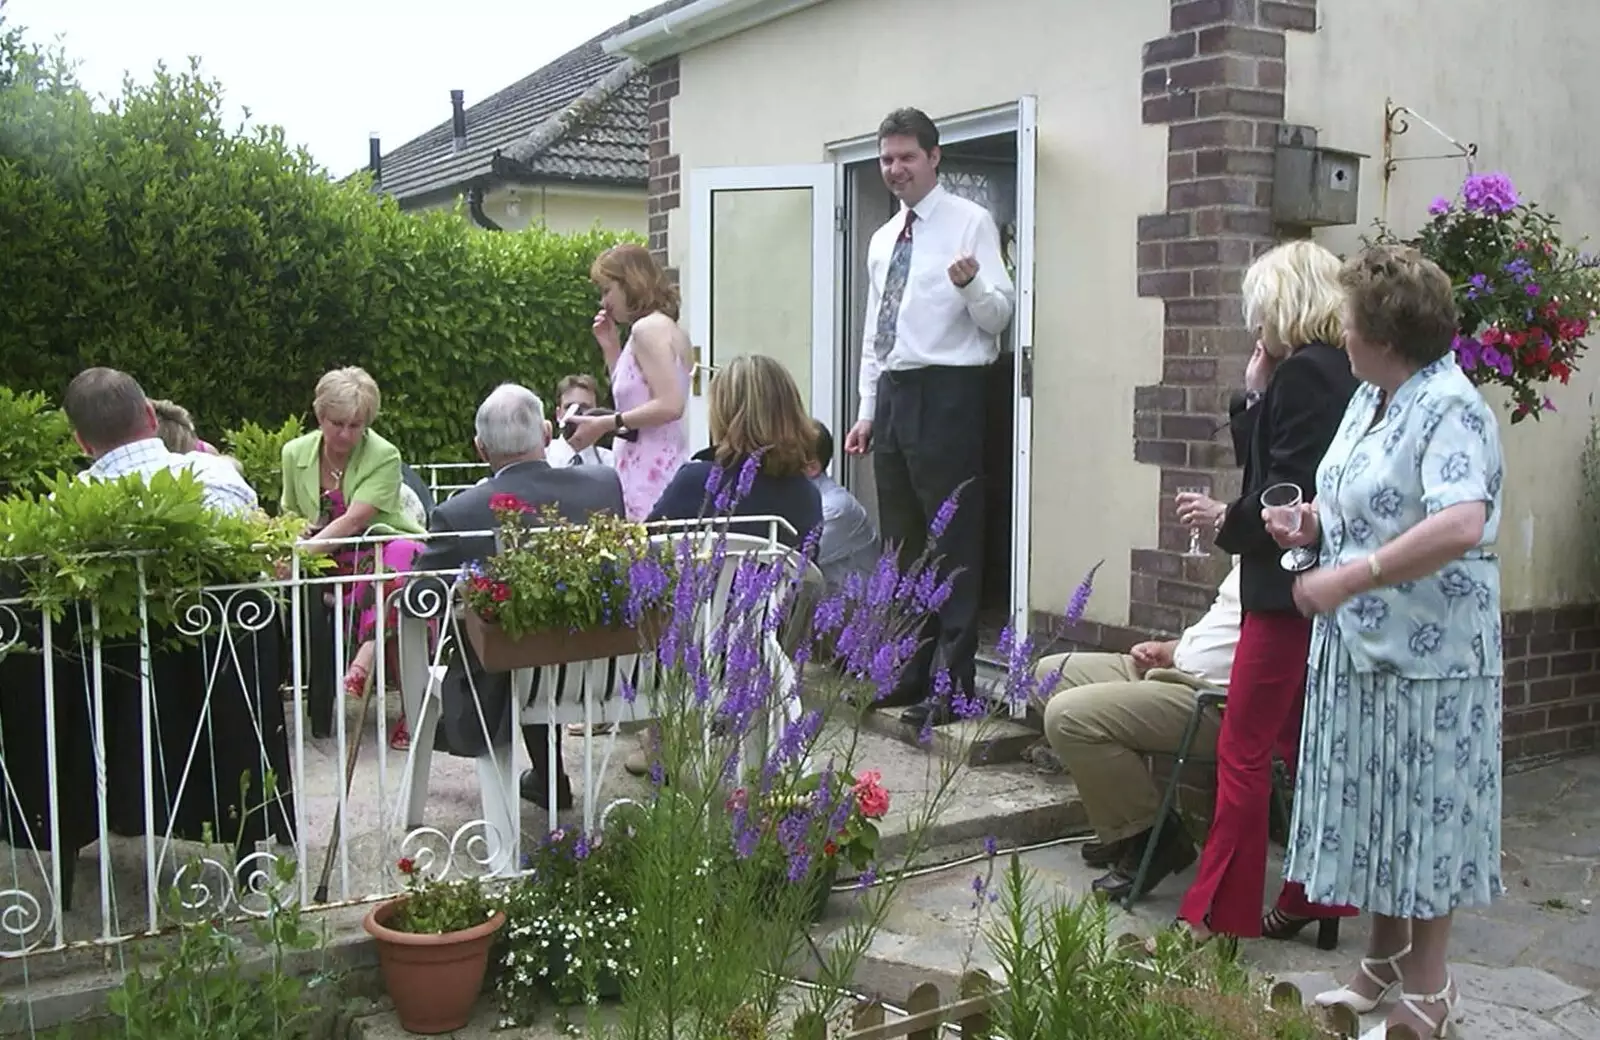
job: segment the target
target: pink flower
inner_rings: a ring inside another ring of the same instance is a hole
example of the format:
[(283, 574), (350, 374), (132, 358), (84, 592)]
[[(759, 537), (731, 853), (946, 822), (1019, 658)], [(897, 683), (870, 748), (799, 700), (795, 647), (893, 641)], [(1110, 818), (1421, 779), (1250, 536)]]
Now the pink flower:
[(861, 774), (852, 790), (856, 802), (863, 816), (869, 819), (878, 819), (886, 814), (890, 805), (890, 795), (881, 784), (881, 772), (877, 770), (868, 770)]
[(502, 492), (491, 495), (490, 504), (491, 511), (498, 512), (506, 511), (521, 512), (527, 509), (525, 503), (516, 495)]

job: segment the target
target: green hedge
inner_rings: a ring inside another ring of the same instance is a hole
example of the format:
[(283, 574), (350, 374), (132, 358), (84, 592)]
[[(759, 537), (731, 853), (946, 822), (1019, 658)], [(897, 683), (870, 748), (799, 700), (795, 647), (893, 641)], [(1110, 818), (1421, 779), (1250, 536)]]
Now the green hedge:
[(222, 122), (219, 86), (197, 74), (158, 71), (148, 86), (130, 86), (109, 111), (95, 112), (59, 57), (27, 48), (14, 31), (0, 36), (0, 356), (4, 382), (57, 400), (74, 374), (94, 364), (130, 371), (153, 397), (168, 397), (191, 409), (203, 438), (253, 422), (270, 429), (309, 412), (313, 385), (324, 371), (344, 364), (362, 364), (378, 379), (385, 405), (376, 426), (416, 462), (470, 457), (473, 414), (481, 398), (500, 381), (517, 380), (548, 396), (561, 375), (580, 370), (604, 374), (589, 328), (597, 296), (586, 275), (593, 256), (619, 239), (615, 234), (489, 233), (472, 227), (461, 213), (404, 214), (360, 177), (337, 183), (274, 129), (235, 130)]

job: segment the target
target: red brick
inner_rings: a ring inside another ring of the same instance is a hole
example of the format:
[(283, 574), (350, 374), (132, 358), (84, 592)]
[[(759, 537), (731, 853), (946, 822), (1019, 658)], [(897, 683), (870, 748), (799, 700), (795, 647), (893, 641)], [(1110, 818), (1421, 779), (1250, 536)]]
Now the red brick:
[(1182, 557), (1168, 553), (1147, 549), (1133, 549), (1130, 556), (1130, 568), (1135, 573), (1141, 573), (1159, 577), (1178, 578), (1184, 574)]
[(1158, 243), (1140, 243), (1137, 248), (1137, 262), (1138, 268), (1141, 272), (1162, 270), (1166, 269), (1165, 249), (1163, 245)]
[(1217, 420), (1212, 416), (1169, 414), (1160, 417), (1161, 437), (1165, 439), (1196, 441), (1208, 441), (1216, 435)]
[(1221, 310), (1220, 301), (1215, 299), (1189, 298), (1173, 298), (1165, 300), (1167, 327), (1210, 327), (1220, 324)]
[(1535, 656), (1564, 652), (1570, 650), (1572, 645), (1572, 633), (1568, 631), (1560, 631), (1537, 634), (1531, 637), (1529, 643), (1529, 654)]
[(1183, 388), (1161, 385), (1136, 387), (1134, 398), (1135, 411), (1178, 411), (1185, 407), (1186, 400)]
[(1231, 52), (1267, 58), (1283, 58), (1285, 53), (1285, 42), (1281, 32), (1237, 26), (1219, 26), (1200, 30), (1197, 36), (1197, 53), (1203, 55)]
[(1187, 446), (1181, 442), (1156, 440), (1136, 440), (1134, 447), (1135, 462), (1158, 465), (1182, 465), (1186, 463), (1188, 456)]
[(1593, 706), (1588, 704), (1553, 705), (1549, 710), (1549, 727), (1553, 729), (1559, 729), (1588, 724), (1593, 716)]
[(1196, 96), (1190, 92), (1183, 94), (1165, 94), (1145, 100), (1142, 107), (1142, 122), (1148, 125), (1174, 122), (1194, 118), (1196, 114)]
[(1168, 156), (1167, 175), (1169, 182), (1193, 179), (1196, 171), (1196, 152), (1182, 152)]
[(1588, 673), (1594, 671), (1595, 661), (1594, 653), (1588, 652), (1574, 652), (1565, 654), (1558, 654), (1551, 658), (1550, 667), (1552, 676), (1569, 676)]
[(1240, 325), (1191, 330), (1191, 341), (1195, 354), (1214, 356), (1223, 356), (1232, 354), (1247, 355), (1253, 350), (1254, 337), (1250, 330), (1244, 328)]
[(1566, 700), (1573, 696), (1573, 685), (1570, 677), (1554, 677), (1529, 683), (1529, 702), (1536, 705), (1547, 705), (1551, 703)]
[(1166, 248), (1166, 263), (1172, 267), (1189, 267), (1213, 265), (1221, 262), (1221, 243), (1214, 239), (1201, 239), (1170, 243)]
[(1188, 238), (1192, 233), (1192, 224), (1190, 215), (1182, 213), (1172, 214), (1163, 213), (1138, 217), (1138, 242), (1145, 242)]
[(1129, 605), (1129, 619), (1130, 625), (1173, 636), (1179, 634), (1185, 626), (1183, 612), (1169, 607), (1135, 602)]
[(1235, 23), (1253, 23), (1256, 18), (1256, 0), (1177, 0), (1171, 5), (1170, 18), (1170, 27), (1175, 32), (1213, 25)]
[(1191, 274), (1185, 270), (1139, 274), (1137, 278), (1137, 293), (1143, 297), (1179, 298), (1191, 295)]
[(1204, 177), (1231, 174), (1240, 174), (1255, 177), (1269, 177), (1273, 175), (1275, 162), (1273, 153), (1268, 151), (1232, 149), (1206, 149), (1195, 153), (1194, 159), (1197, 175)]
[(1255, 125), (1251, 120), (1232, 118), (1214, 118), (1172, 126), (1168, 131), (1168, 146), (1169, 152), (1210, 148), (1222, 148), (1231, 147), (1247, 148), (1255, 146)]
[(1198, 102), (1194, 113), (1199, 119), (1227, 115), (1239, 115), (1265, 119), (1282, 119), (1285, 102), (1283, 91), (1265, 91), (1232, 87), (1217, 87), (1197, 91)]
[(1272, 0), (1261, 0), (1260, 9), (1260, 24), (1278, 29), (1312, 32), (1317, 30), (1317, 15), (1315, 9), (1296, 4), (1285, 3)]
[(1549, 726), (1550, 712), (1544, 709), (1533, 709), (1524, 711), (1506, 712), (1503, 722), (1503, 733), (1509, 737), (1545, 731)]
[(1185, 356), (1191, 352), (1190, 329), (1166, 329), (1163, 334), (1163, 356)]
[(1198, 358), (1165, 358), (1163, 365), (1163, 382), (1178, 385), (1214, 385), (1216, 381), (1216, 362), (1210, 359)]
[(679, 77), (679, 61), (677, 57), (673, 56), (652, 65), (649, 70), (649, 85), (658, 85), (676, 81)]
[[(1235, 452), (1231, 443), (1215, 441), (1191, 441), (1188, 446), (1189, 452), (1188, 464), (1193, 468), (1210, 469), (1221, 469), (1236, 464)], [(1222, 421), (1220, 417), (1213, 425), (1212, 436), (1218, 436), (1222, 431)]]
[(1238, 178), (1207, 178), (1170, 185), (1168, 189), (1168, 208), (1173, 211), (1208, 207), (1252, 204), (1255, 198), (1255, 182)]
[(1143, 64), (1148, 66), (1184, 60), (1192, 57), (1196, 50), (1196, 35), (1191, 32), (1172, 35), (1148, 42), (1143, 47)]
[(1192, 293), (1197, 296), (1223, 296), (1239, 294), (1242, 286), (1243, 270), (1236, 269), (1215, 269), (1194, 271), (1192, 278)]
[(1268, 59), (1257, 59), (1253, 81), (1258, 88), (1271, 89), (1282, 89), (1286, 86), (1285, 64), (1282, 60)]

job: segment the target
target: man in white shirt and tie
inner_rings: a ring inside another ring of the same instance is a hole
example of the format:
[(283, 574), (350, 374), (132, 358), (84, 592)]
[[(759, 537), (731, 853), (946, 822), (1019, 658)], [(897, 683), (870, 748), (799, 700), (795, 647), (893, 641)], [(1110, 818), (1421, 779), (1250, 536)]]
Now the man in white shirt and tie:
[(983, 441), (986, 369), (998, 356), (998, 338), (1013, 318), (1014, 289), (1002, 259), (999, 232), (985, 208), (949, 193), (937, 183), (940, 154), (938, 128), (924, 112), (908, 107), (888, 114), (879, 129), (880, 170), (885, 184), (903, 206), (871, 237), (867, 260), (868, 288), (857, 419), (844, 444), (850, 454), (872, 453), (881, 533), (886, 544), (899, 544), (902, 568), (923, 552), (942, 503), (960, 488), (959, 505), (934, 546), (946, 569), (959, 569), (950, 598), (924, 631), (922, 647), (902, 671), (895, 689), (879, 706), (911, 706), (901, 717), (919, 726), (932, 712), (936, 723), (949, 719), (948, 706), (926, 704), (936, 655), (960, 692), (974, 692), (983, 533)]
[[(598, 405), (598, 384), (593, 376), (583, 373), (565, 376), (557, 386), (557, 406), (554, 413), (557, 418), (557, 435), (564, 420), (575, 415), (586, 414)], [(546, 458), (552, 467), (559, 468), (572, 465), (613, 465), (613, 453), (611, 448), (595, 444), (575, 453), (563, 436), (558, 436), (547, 445)]]

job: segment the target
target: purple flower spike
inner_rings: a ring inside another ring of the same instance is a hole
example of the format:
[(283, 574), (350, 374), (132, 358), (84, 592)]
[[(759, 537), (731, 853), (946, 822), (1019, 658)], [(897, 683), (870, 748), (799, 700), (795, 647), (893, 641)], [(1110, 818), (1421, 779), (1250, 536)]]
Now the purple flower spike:
[(998, 844), (997, 839), (993, 836), (989, 836), (984, 839), (983, 846), (985, 855), (991, 858), (996, 857), (998, 850)]
[(1098, 571), (1105, 561), (1101, 560), (1094, 565), (1088, 572), (1075, 590), (1068, 604), (1065, 619), (1067, 624), (1075, 624), (1081, 621), (1093, 591), (1093, 581)]
[(864, 890), (870, 888), (876, 883), (878, 875), (875, 864), (869, 864), (857, 878), (857, 884), (858, 888)]
[(722, 487), (724, 472), (720, 464), (713, 463), (708, 472), (704, 487), (705, 495), (710, 496), (716, 495)]
[(739, 474), (736, 492), (737, 500), (742, 501), (750, 494), (755, 479), (760, 469), (763, 451), (759, 450), (746, 458), (742, 465)]
[(576, 839), (573, 848), (573, 853), (574, 859), (581, 861), (587, 859), (591, 851), (591, 847), (586, 836), (580, 834)]
[(1451, 201), (1441, 196), (1435, 198), (1428, 208), (1429, 215), (1438, 216), (1448, 213), (1452, 207)]
[(958, 501), (960, 490), (955, 491), (941, 504), (929, 526), (929, 536), (931, 541), (936, 541), (942, 537), (955, 517), (958, 506)]
[(809, 871), (810, 861), (809, 853), (801, 848), (790, 857), (787, 878), (792, 883), (797, 883), (805, 879)]

